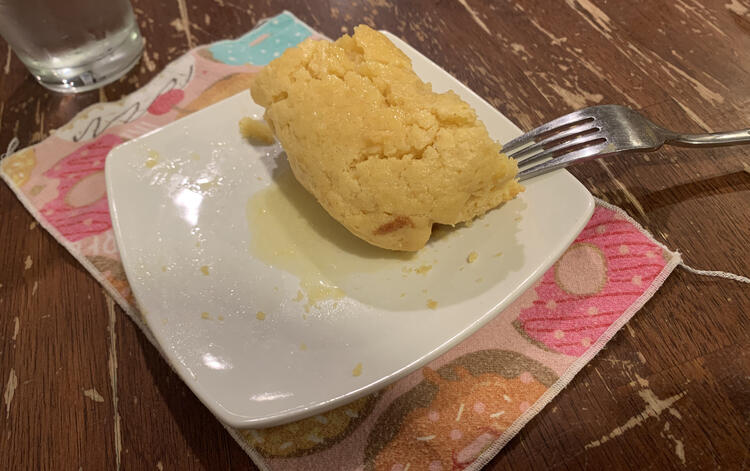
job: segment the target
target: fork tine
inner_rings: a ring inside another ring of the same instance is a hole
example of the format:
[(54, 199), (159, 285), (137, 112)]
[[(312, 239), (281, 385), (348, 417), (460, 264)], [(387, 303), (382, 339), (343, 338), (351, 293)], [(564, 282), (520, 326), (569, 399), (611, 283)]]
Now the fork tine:
[(515, 159), (519, 164), (519, 165), (527, 159), (532, 158), (535, 153), (544, 149), (544, 147), (549, 145), (554, 142), (560, 140), (590, 131), (599, 130), (592, 122), (585, 122), (585, 123), (565, 129), (565, 130), (551, 135), (545, 139), (540, 140), (535, 143), (506, 154), (507, 156)]
[(559, 169), (564, 168), (576, 162), (587, 160), (597, 157), (608, 155), (615, 152), (611, 151), (607, 152), (609, 146), (605, 143), (596, 146), (583, 148), (544, 162), (538, 164), (523, 170), (518, 174), (518, 180), (522, 181), (540, 175)]
[(504, 145), (502, 150), (506, 155), (515, 151), (519, 147), (526, 145), (537, 137), (562, 127), (569, 126), (573, 124), (577, 124), (578, 121), (593, 120), (594, 118), (584, 113), (586, 109), (576, 111), (560, 117), (538, 127), (508, 142)]
[(523, 168), (528, 167), (531, 163), (553, 157), (557, 154), (564, 153), (568, 151), (572, 152), (580, 148), (589, 146), (595, 144), (606, 142), (606, 139), (599, 134), (587, 134), (562, 143), (558, 145), (549, 148), (543, 151), (526, 158), (522, 163), (519, 163), (519, 168)]

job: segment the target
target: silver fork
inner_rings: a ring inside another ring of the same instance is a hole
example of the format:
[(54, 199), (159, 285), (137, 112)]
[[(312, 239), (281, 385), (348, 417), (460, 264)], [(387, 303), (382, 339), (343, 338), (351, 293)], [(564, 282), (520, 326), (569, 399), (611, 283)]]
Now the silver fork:
[(735, 131), (699, 134), (681, 134), (663, 128), (653, 123), (637, 112), (627, 107), (616, 105), (601, 105), (587, 108), (567, 114), (510, 141), (503, 146), (502, 152), (518, 161), (519, 169), (519, 180), (523, 180), (588, 160), (631, 151), (649, 152), (657, 150), (664, 144), (687, 146), (717, 146), (750, 143), (750, 128)]

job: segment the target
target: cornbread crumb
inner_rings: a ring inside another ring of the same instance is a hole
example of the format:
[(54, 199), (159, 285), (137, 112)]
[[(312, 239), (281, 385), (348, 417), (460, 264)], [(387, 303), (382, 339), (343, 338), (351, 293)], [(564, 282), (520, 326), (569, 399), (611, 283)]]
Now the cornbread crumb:
[(223, 321), (224, 319), (225, 318), (221, 315), (220, 315), (216, 318), (220, 321)]
[(503, 253), (501, 252), (497, 252), (497, 253), (493, 255), (496, 257), (502, 256)]
[(158, 163), (160, 156), (158, 152), (154, 150), (150, 149), (147, 152), (148, 157), (144, 165), (148, 168), (153, 168)]
[(266, 314), (262, 311), (258, 311), (256, 314), (256, 319), (260, 320), (264, 320), (266, 318)]
[(334, 42), (307, 39), (297, 47), (288, 49), (260, 72), (250, 87), (254, 101), (267, 109), (264, 116), (286, 153), (294, 176), (315, 197), (328, 213), (355, 235), (376, 246), (394, 250), (416, 251), (424, 246), (431, 234), (433, 223), (453, 225), (470, 220), (514, 197), (523, 189), (515, 179), (518, 169), (515, 161), (500, 153), (501, 146), (492, 140), (473, 109), (452, 92), (437, 94), (413, 72), (410, 59), (382, 34), (363, 25), (356, 27), (353, 36), (345, 35)]
[(200, 267), (200, 270), (203, 275), (207, 276), (210, 274), (209, 267), (204, 265)]
[(357, 363), (357, 364), (352, 371), (352, 375), (356, 377), (360, 376), (362, 372), (362, 368), (363, 368), (361, 361), (360, 363)]
[(201, 314), (201, 318), (206, 320), (210, 319), (210, 314), (207, 312), (202, 312)]
[(475, 251), (473, 251), (468, 254), (467, 259), (466, 259), (468, 263), (472, 263), (477, 260), (478, 256), (478, 253)]
[(432, 269), (432, 265), (422, 265), (415, 270), (416, 273), (421, 274), (425, 274)]
[(303, 300), (304, 299), (304, 295), (301, 290), (298, 290), (297, 294), (295, 298), (293, 298), (293, 301), (298, 302)]
[(243, 117), (239, 123), (239, 127), (241, 135), (252, 142), (267, 145), (273, 144), (275, 140), (273, 133), (269, 126), (262, 120), (258, 120), (247, 117)]
[(430, 299), (428, 299), (426, 304), (429, 309), (436, 309), (438, 306), (438, 302), (434, 300)]
[(307, 350), (307, 345), (305, 343), (301, 343), (303, 344), (300, 344), (299, 349), (303, 351)]

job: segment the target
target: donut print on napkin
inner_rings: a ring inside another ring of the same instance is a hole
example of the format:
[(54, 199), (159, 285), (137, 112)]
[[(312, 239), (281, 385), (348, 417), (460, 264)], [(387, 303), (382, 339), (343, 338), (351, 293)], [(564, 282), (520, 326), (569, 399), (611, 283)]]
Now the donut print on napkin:
[(643, 292), (644, 287), (649, 285), (667, 264), (661, 249), (629, 222), (617, 214), (599, 207), (586, 227), (551, 270), (547, 272), (535, 287), (538, 297), (533, 306), (523, 310), (514, 325), (530, 339), (554, 351), (576, 356), (582, 354)]

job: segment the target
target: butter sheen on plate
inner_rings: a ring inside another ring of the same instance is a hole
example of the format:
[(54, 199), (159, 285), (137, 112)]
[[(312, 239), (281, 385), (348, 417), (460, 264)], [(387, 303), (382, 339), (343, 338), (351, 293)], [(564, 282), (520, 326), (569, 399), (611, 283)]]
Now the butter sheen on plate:
[(264, 117), (284, 149), (295, 177), (333, 217), (355, 235), (374, 245), (391, 250), (417, 251), (428, 242), (434, 223), (452, 225), (471, 220), (517, 195), (523, 188), (515, 179), (518, 170), (515, 161), (500, 153), (501, 145), (492, 139), (472, 108), (451, 91), (438, 95), (413, 72), (410, 59), (382, 34), (363, 25), (355, 28), (354, 36), (345, 35), (334, 42), (308, 39), (295, 48), (290, 48), (261, 71), (251, 85), (252, 98), (265, 109)]

